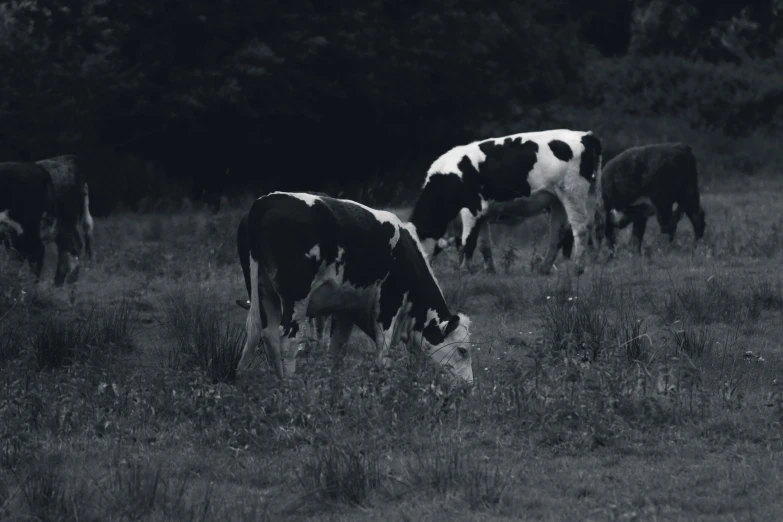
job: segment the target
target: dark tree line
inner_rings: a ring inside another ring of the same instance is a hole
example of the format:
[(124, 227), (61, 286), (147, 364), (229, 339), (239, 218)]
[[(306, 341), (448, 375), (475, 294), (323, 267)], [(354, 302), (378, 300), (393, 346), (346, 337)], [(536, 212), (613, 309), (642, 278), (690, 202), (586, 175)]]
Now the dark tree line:
[(357, 186), (382, 177), (404, 184), (415, 181), (432, 158), (454, 144), (475, 139), (479, 122), (508, 119), (509, 115), (561, 99), (578, 106), (591, 103), (580, 78), (595, 56), (653, 55), (670, 54), (716, 61), (770, 57), (780, 48), (781, 24), (775, 14), (783, 10), (783, 0), (751, 0), (726, 5), (710, 0), (609, 0), (598, 10), (581, 0), (502, 0), (490, 3), (474, 0), (377, 0), (322, 2), (270, 0), (150, 1), (89, 0), (70, 4), (48, 0), (13, 0), (0, 5), (0, 64), (0, 151), (3, 160), (36, 159), (62, 153), (78, 153), (91, 158), (91, 191), (98, 216), (122, 202), (133, 206), (143, 198), (175, 193), (179, 180), (192, 182), (194, 196), (235, 190), (310, 189)]

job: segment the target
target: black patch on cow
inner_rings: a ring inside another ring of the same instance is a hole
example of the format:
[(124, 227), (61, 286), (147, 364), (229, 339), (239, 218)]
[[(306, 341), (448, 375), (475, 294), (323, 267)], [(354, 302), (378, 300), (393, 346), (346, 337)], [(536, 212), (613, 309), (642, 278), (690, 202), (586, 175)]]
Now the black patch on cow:
[(570, 161), (574, 156), (573, 152), (570, 146), (566, 143), (560, 140), (552, 140), (547, 144), (556, 158), (564, 162)]
[(493, 140), (482, 142), (479, 146), (486, 156), (485, 161), (480, 164), (480, 174), (474, 170), (470, 174), (474, 173), (480, 180), (481, 194), (487, 199), (502, 201), (525, 196), (530, 196), (531, 190), (528, 180), (528, 176), (537, 162), (539, 146), (536, 142), (529, 140), (523, 142), (522, 138), (509, 138), (497, 143)]
[(580, 164), (580, 176), (591, 182), (595, 174), (602, 156), (602, 145), (600, 140), (594, 135), (588, 132), (581, 137), (581, 142), (585, 148), (582, 154)]
[(418, 236), (420, 240), (431, 238), (437, 239), (443, 237), (449, 224), (463, 207), (476, 204), (466, 198), (467, 190), (459, 176), (455, 174), (434, 174), (429, 180), (423, 189), (415, 205), (410, 217), (410, 222), (416, 226)]
[[(411, 308), (409, 315), (416, 321), (415, 329), (421, 332), (430, 344), (437, 345), (445, 341), (445, 337), (436, 320), (427, 323), (427, 311), (433, 308), (441, 322), (451, 319), (452, 315), (449, 311), (439, 286), (429, 270), (427, 262), (410, 233), (405, 229), (400, 229), (400, 238), (394, 250), (393, 274), (399, 274), (396, 279), (400, 279), (400, 286), (410, 289), (410, 296)], [(381, 310), (384, 310), (383, 291), (381, 297)], [(393, 301), (391, 301), (390, 311), (394, 310)], [(390, 323), (384, 323), (384, 328), (388, 328)], [(402, 294), (400, 292), (400, 303)]]

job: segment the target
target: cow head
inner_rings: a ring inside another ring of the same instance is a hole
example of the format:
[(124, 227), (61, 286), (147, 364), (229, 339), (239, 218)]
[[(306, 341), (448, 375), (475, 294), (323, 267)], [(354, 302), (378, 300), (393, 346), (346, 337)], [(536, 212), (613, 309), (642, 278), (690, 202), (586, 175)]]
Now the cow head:
[(431, 359), (438, 365), (446, 369), (452, 377), (466, 384), (473, 384), (472, 358), (470, 347), (470, 329), (471, 321), (469, 317), (462, 313), (458, 313), (449, 319), (438, 324), (439, 329), (444, 337), (443, 341), (437, 344), (433, 344), (426, 340), (426, 336), (421, 336), (421, 341)]

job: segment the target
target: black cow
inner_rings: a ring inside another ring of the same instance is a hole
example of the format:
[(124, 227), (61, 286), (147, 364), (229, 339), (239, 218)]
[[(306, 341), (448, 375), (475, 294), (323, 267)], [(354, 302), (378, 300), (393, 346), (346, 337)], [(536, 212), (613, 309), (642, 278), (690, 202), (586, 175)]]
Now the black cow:
[(697, 162), (690, 145), (676, 142), (645, 145), (629, 148), (605, 164), (597, 189), (599, 197), (596, 209), (603, 224), (603, 234), (596, 234), (599, 242), (605, 237), (610, 248), (610, 255), (614, 255), (616, 246), (615, 228), (621, 229), (632, 223), (637, 252), (641, 252), (643, 238), (648, 218), (655, 214), (662, 233), (668, 235), (671, 243), (683, 213), (687, 214), (694, 230), (695, 242), (703, 237), (706, 225), (704, 211), (701, 206), (698, 185)]
[(89, 200), (88, 185), (79, 161), (79, 157), (75, 155), (63, 155), (35, 162), (48, 171), (52, 179), (53, 189), (50, 193), (50, 207), (58, 209), (56, 214), (45, 213), (42, 223), (42, 235), (45, 240), (54, 240), (57, 246), (58, 254), (55, 282), (56, 287), (62, 285), (67, 278), (69, 282), (75, 282), (79, 275), (79, 257), (82, 247), (76, 252), (70, 247), (62, 247), (65, 243), (57, 240), (60, 227), (76, 227), (72, 230), (64, 230), (65, 234), (70, 236), (74, 232), (80, 236), (79, 243), (84, 246), (88, 258), (92, 259), (92, 238), (94, 222), (89, 209)]
[(49, 173), (42, 167), (33, 163), (23, 162), (0, 162), (0, 236), (10, 236), (10, 246), (24, 260), (28, 261), (35, 275), (36, 281), (40, 280), (45, 250), (40, 234), (41, 219), (44, 212), (49, 210), (49, 194), (52, 189), (52, 182)]
[(524, 133), (479, 141), (453, 148), (434, 161), (428, 171), (421, 194), (411, 214), (411, 219), (428, 256), (432, 256), (452, 220), (461, 212), (463, 265), (470, 270), (473, 252), (479, 243), (487, 271), (495, 272), (489, 227), (494, 205), (507, 202), (512, 204), (518, 217), (540, 213), (547, 207), (551, 210), (549, 246), (540, 268), (541, 273), (549, 273), (561, 243), (562, 229), (569, 224), (574, 232), (573, 256), (578, 274), (584, 271), (583, 254), (593, 214), (587, 201), (591, 181), (601, 172), (602, 148), (600, 140), (591, 132), (560, 130)]
[[(403, 341), (424, 349), (431, 359), (461, 381), (472, 382), (472, 358), (468, 347), (470, 319), (463, 314), (451, 314), (412, 225), (401, 222), (394, 214), (369, 208), (353, 201), (300, 193), (274, 192), (255, 200), (247, 218), (251, 304), (247, 320), (247, 337), (239, 367), (245, 369), (249, 355), (263, 336), (268, 356), (280, 380), (295, 373), (297, 352), (290, 346), (302, 343), (302, 327), (306, 318), (332, 316), (330, 351), (338, 358), (355, 324), (375, 342), (379, 367), (388, 365), (388, 349)], [(280, 350), (285, 360), (285, 372)]]

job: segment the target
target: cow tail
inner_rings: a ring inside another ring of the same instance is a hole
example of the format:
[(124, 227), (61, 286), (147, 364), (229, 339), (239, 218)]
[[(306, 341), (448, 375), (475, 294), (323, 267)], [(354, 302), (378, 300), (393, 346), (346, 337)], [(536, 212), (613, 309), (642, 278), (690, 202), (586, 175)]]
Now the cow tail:
[(252, 328), (262, 328), (261, 311), (261, 302), (263, 298), (259, 284), (261, 265), (261, 252), (260, 237), (253, 229), (260, 224), (267, 209), (267, 205), (263, 198), (255, 201), (247, 215), (246, 226), (240, 225), (238, 233), (238, 244), (241, 256), (244, 248), (248, 254), (248, 264), (250, 279), (249, 287), (250, 307), (247, 321), (248, 331)]

